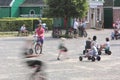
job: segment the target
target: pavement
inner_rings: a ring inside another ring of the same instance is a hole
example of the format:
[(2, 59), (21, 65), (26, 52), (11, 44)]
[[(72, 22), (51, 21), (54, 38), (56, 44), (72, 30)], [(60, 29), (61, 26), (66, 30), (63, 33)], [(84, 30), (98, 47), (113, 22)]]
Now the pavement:
[[(83, 59), (83, 61), (79, 61), (79, 57), (82, 52), (84, 49), (85, 41), (87, 38), (82, 37), (78, 38), (68, 39), (64, 42), (66, 42), (66, 46), (68, 49), (67, 55), (69, 58), (70, 59), (66, 59), (65, 55), (61, 56), (61, 60), (59, 61), (56, 59), (59, 51), (58, 52), (58, 47), (60, 39), (52, 38), (51, 35), (51, 31), (47, 32), (49, 33), (45, 33), (45, 40), (43, 48), (43, 55), (40, 55), (39, 57), (31, 58), (43, 61), (45, 65), (45, 69), (44, 70), (47, 75), (47, 80), (120, 80), (120, 40), (111, 40), (110, 43), (111, 47), (112, 55), (105, 55), (103, 51), (103, 53), (101, 56), (101, 61), (97, 61), (93, 62), (86, 60), (88, 59)], [(0, 80), (29, 80), (30, 75), (34, 70), (35, 69), (28, 68), (24, 62), (29, 59), (25, 59), (22, 54), (22, 48), (24, 47), (25, 43), (25, 41), (32, 38), (32, 36), (28, 36), (30, 37), (1, 37), (0, 40)], [(93, 29), (89, 29), (87, 30), (88, 34), (88, 37), (91, 37), (95, 35), (97, 36), (97, 41), (99, 44), (103, 44), (105, 42), (105, 38), (108, 37), (110, 37), (110, 33), (114, 30), (110, 29), (97, 30)]]

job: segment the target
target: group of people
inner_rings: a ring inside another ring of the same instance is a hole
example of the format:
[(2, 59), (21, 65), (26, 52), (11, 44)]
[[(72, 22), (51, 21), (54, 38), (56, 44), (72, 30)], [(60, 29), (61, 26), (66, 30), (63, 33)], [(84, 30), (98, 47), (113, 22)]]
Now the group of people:
[[(92, 55), (93, 56), (97, 56), (100, 54), (98, 53), (100, 50), (100, 53), (103, 49), (109, 51), (110, 49), (110, 42), (108, 41), (110, 41), (108, 37), (105, 38), (105, 42), (102, 44), (98, 45), (97, 38), (97, 36), (93, 36), (92, 40), (89, 36), (88, 39), (84, 42), (86, 42), (85, 47), (85, 49), (86, 53), (85, 51), (86, 54), (84, 55), (88, 56)], [(67, 53), (68, 50), (65, 44), (66, 39), (65, 38), (61, 38), (60, 44), (59, 47), (59, 53), (57, 59), (57, 60), (61, 60), (60, 59), (61, 54), (63, 54), (67, 56), (64, 57), (69, 58), (67, 55)]]
[(87, 24), (86, 26), (86, 21), (82, 20), (82, 21), (78, 19), (75, 19), (73, 27), (74, 29), (74, 36), (76, 39), (79, 35), (80, 36), (82, 37), (84, 33), (85, 28), (86, 30)]
[[(92, 41), (91, 38), (87, 38), (89, 39), (86, 41), (85, 49), (89, 49), (88, 56), (90, 54), (94, 55), (98, 55), (98, 45), (96, 39), (97, 41), (97, 37), (95, 36), (94, 35)], [(45, 30), (42, 26), (42, 24), (38, 24), (36, 29), (35, 30), (35, 35), (37, 35), (37, 41), (40, 41), (42, 45), (40, 46), (43, 47), (44, 39), (44, 34)], [(35, 74), (39, 72), (40, 70), (41, 72), (41, 67), (43, 64), (43, 62), (39, 60), (29, 60), (25, 63), (29, 64), (27, 65), (31, 67), (36, 67), (36, 69), (34, 73)], [(59, 47), (59, 51), (60, 51), (57, 57), (57, 60), (60, 60), (60, 56), (64, 51), (66, 53), (68, 50), (66, 46), (65, 47), (64, 43), (66, 39), (65, 38), (61, 38), (61, 41)], [(106, 38), (106, 43), (99, 46), (101, 47), (99, 48), (100, 50), (110, 48), (110, 45), (109, 38)], [(78, 21), (75, 21), (74, 25), (75, 33), (76, 34), (77, 34), (78, 26), (81, 25), (84, 29), (86, 26), (86, 24), (84, 22), (79, 24), (78, 25)], [(36, 54), (35, 55), (25, 52), (24, 52), (25, 58), (39, 57), (38, 56), (40, 55)], [(77, 38), (77, 35), (74, 36)], [(41, 53), (42, 55), (42, 50)]]
[(93, 36), (92, 41), (90, 37), (89, 36), (88, 40), (86, 40), (85, 50), (89, 53), (86, 54), (89, 55), (97, 56), (99, 51), (102, 51), (103, 49), (108, 50), (110, 49), (110, 45), (109, 38), (107, 36), (105, 39), (106, 42), (100, 45), (98, 45), (97, 41), (97, 37), (95, 36)]

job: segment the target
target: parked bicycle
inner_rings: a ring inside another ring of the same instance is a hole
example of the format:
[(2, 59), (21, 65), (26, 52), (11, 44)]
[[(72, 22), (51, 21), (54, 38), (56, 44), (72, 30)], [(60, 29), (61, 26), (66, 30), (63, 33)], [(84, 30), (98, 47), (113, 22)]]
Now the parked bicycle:
[(55, 38), (60, 38), (62, 34), (62, 30), (60, 28), (56, 27), (55, 26), (52, 32), (52, 37)]
[(68, 30), (68, 36), (72, 38), (74, 37), (74, 30), (71, 26)]

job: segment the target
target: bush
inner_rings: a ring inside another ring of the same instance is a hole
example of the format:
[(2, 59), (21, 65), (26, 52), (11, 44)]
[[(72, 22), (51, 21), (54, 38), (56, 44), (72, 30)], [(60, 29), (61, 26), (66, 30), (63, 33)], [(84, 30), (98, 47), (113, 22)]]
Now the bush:
[[(39, 18), (2, 18), (4, 19), (0, 19), (0, 31), (18, 31), (23, 24), (25, 24), (27, 29), (30, 31), (33, 31), (36, 27), (36, 26), (39, 22), (40, 19)], [(52, 19), (44, 18), (41, 19), (43, 23), (44, 21), (46, 23), (48, 28), (51, 29), (52, 29), (52, 23), (53, 23)]]
[(46, 23), (46, 27), (47, 26), (49, 30), (52, 30), (53, 26), (53, 19), (49, 18), (41, 18), (42, 22), (42, 23)]

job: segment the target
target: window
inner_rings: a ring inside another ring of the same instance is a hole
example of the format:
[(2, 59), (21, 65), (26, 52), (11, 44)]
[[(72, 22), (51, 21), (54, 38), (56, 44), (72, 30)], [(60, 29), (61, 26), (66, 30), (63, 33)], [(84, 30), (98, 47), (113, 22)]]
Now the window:
[(36, 14), (35, 13), (35, 11), (34, 10), (30, 10), (29, 14), (32, 15)]
[(89, 22), (89, 10), (86, 14), (85, 20), (88, 24)]
[(99, 7), (97, 10), (97, 20), (101, 20), (101, 15)]

